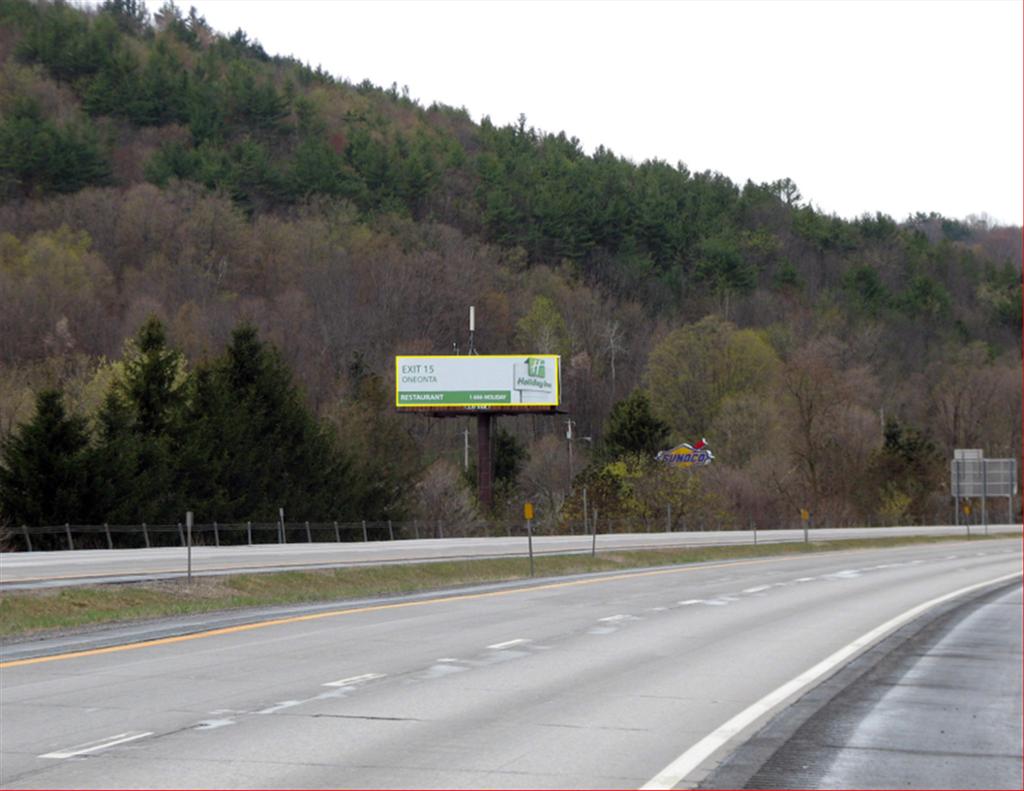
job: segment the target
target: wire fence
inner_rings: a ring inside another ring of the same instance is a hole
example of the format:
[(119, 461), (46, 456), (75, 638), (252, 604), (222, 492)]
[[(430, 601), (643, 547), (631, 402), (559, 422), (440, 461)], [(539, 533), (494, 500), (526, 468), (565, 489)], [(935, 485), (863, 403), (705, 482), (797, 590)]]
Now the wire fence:
[[(191, 540), (192, 546), (233, 546), (275, 544), (369, 542), (448, 538), (509, 537), (527, 534), (523, 520), (488, 521), (406, 520), (349, 522), (245, 522), (192, 524)], [(92, 525), (18, 526), (0, 527), (0, 551), (59, 551), (93, 549), (119, 549), (185, 546), (188, 542), (188, 529), (185, 523), (153, 525), (143, 524), (132, 525)], [(532, 526), (534, 536), (569, 535), (588, 535), (593, 529), (600, 533), (673, 532), (698, 532), (707, 530), (750, 529), (751, 525), (701, 521), (688, 524), (685, 520), (673, 522), (649, 520), (600, 518), (595, 526), (593, 518), (585, 525), (583, 520), (551, 522), (535, 521)]]

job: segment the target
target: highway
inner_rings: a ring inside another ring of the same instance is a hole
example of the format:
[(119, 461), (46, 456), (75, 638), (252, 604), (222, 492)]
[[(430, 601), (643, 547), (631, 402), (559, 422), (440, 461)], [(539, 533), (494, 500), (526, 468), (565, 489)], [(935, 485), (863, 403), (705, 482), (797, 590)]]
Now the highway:
[[(663, 788), (696, 786), (763, 726), (792, 705), (929, 617), (981, 596), (1013, 596), (996, 618), (1019, 616), (1022, 558), (1020, 538), (729, 561), (598, 575), (346, 605), (198, 632), (176, 625), (159, 639), (122, 645), (74, 653), (50, 641), (40, 656), (0, 660), (0, 786), (23, 788), (225, 787), (230, 788)], [(1008, 776), (1006, 787), (1020, 787), (1020, 776)], [(985, 643), (975, 651), (984, 662)]]
[[(273, 544), (192, 548), (192, 571), (198, 575), (322, 568), (491, 557), (524, 556), (527, 552), (526, 536), (490, 538), (458, 538), (335, 543)], [(186, 576), (186, 549), (178, 547), (163, 548), (0, 553), (0, 590), (82, 584), (88, 582), (125, 582)], [(598, 551), (720, 545), (752, 544), (756, 540), (752, 531), (710, 531), (597, 535), (595, 543)], [(965, 527), (943, 526), (816, 529), (809, 531), (812, 541), (823, 541), (915, 535), (965, 536)], [(591, 551), (592, 539), (588, 536), (535, 536), (534, 551), (540, 555)], [(803, 530), (758, 530), (758, 543), (773, 543), (803, 541)], [(988, 525), (989, 533), (1021, 533), (1021, 525)], [(982, 530), (976, 525), (972, 530), (977, 536)]]

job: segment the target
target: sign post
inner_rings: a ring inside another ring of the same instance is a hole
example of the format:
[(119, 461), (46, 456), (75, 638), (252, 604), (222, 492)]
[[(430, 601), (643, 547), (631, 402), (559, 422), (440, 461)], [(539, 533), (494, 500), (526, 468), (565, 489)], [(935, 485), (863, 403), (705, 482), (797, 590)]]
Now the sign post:
[(981, 466), (982, 478), (982, 519), (984, 534), (988, 536), (987, 507), (987, 493), (988, 489), (987, 472), (988, 465), (983, 461)]
[(187, 541), (187, 578), (188, 584), (191, 584), (192, 574), (192, 537), (193, 513), (190, 511), (186, 513)]
[(530, 576), (534, 577), (534, 560), (532, 544), (532, 522), (534, 515), (533, 504), (528, 502), (524, 504), (524, 517), (526, 521), (528, 540), (528, 546), (530, 566)]
[(805, 544), (809, 543), (808, 527), (811, 516), (809, 509), (800, 508), (801, 519), (803, 524), (804, 540)]

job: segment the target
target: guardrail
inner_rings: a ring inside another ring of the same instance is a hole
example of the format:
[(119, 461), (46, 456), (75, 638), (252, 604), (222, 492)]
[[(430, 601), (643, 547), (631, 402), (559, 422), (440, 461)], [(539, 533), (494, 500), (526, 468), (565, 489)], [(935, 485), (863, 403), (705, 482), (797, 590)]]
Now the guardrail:
[[(514, 536), (526, 530), (522, 521), (461, 522), (454, 523), (443, 520), (388, 521), (272, 523), (261, 522), (193, 524), (191, 532), (193, 546), (220, 546), (237, 545), (388, 541), (416, 539)], [(50, 551), (92, 549), (110, 549), (185, 546), (187, 542), (185, 523), (171, 525), (94, 525), (26, 526), (0, 528), (0, 551)], [(582, 520), (545, 526), (534, 523), (534, 533), (540, 535), (581, 535), (586, 533)], [(610, 524), (604, 520), (600, 525), (600, 532), (632, 532), (645, 529), (634, 520), (616, 520)], [(649, 524), (647, 532), (652, 532), (654, 526)]]
[[(192, 524), (192, 545), (201, 546), (392, 541), (415, 539), (495, 537), (525, 535), (525, 524), (521, 520), (452, 522), (444, 520), (394, 520), (349, 522), (245, 522)], [(118, 549), (187, 546), (186, 524), (143, 525), (76, 525), (0, 527), (0, 551), (59, 551), (93, 549)], [(602, 518), (596, 528), (598, 533), (675, 532), (700, 532), (714, 530), (759, 530), (755, 523), (744, 524), (680, 520), (671, 524), (664, 521)], [(595, 524), (577, 520), (552, 523), (533, 522), (533, 535), (589, 535)], [(765, 530), (788, 529), (800, 526), (799, 520), (789, 524), (775, 524)], [(864, 527), (864, 524), (823, 524), (819, 527)]]

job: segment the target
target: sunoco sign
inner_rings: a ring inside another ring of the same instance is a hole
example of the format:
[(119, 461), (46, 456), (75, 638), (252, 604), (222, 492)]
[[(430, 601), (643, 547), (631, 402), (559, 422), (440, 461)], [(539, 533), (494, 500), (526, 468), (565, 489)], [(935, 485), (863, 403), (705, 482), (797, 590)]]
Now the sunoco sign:
[(702, 438), (699, 442), (693, 444), (683, 443), (669, 450), (659, 452), (655, 457), (659, 461), (683, 467), (702, 466), (710, 464), (714, 457), (707, 444), (707, 440)]

